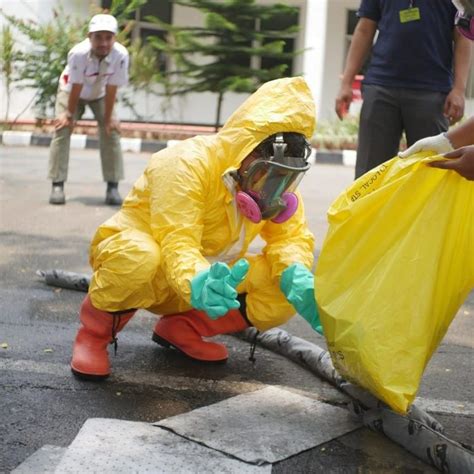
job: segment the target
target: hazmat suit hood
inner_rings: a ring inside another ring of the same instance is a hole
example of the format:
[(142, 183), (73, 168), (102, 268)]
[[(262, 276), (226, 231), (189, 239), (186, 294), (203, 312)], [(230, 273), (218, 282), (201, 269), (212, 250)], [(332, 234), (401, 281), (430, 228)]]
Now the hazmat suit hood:
[(315, 125), (315, 106), (310, 90), (305, 80), (301, 77), (279, 79), (265, 83), (236, 110), (227, 121), (216, 137), (222, 147), (219, 159), (221, 163), (222, 173), (238, 168), (245, 157), (250, 153), (265, 139), (278, 132), (289, 132), (300, 133), (309, 139), (313, 136)]

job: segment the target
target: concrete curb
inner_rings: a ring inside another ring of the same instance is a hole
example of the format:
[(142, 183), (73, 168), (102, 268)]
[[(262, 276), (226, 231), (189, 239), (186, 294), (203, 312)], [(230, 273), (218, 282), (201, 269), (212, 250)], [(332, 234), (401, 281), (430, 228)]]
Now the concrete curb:
[[(42, 146), (49, 147), (53, 136), (47, 134), (33, 134), (32, 132), (12, 131), (6, 131), (0, 134), (0, 144), (7, 146)], [(123, 151), (137, 152), (155, 152), (167, 147), (172, 140), (166, 141), (148, 140), (144, 140), (140, 138), (131, 138), (121, 137), (121, 146)], [(71, 134), (71, 149), (99, 149), (99, 141), (98, 137), (91, 136), (83, 134)]]
[[(53, 136), (47, 134), (33, 134), (32, 132), (16, 131), (4, 131), (0, 136), (0, 144), (7, 146), (42, 146), (49, 147)], [(351, 166), (355, 166), (356, 154), (356, 150), (344, 150), (330, 151), (313, 149), (310, 159), (311, 163)], [(178, 142), (180, 140), (170, 140), (166, 141), (152, 140), (146, 140), (139, 138), (131, 138), (121, 137), (121, 143), (122, 151), (138, 153), (142, 152), (149, 153), (153, 153), (161, 150)], [(99, 141), (97, 137), (81, 134), (71, 134), (71, 149), (99, 149)]]

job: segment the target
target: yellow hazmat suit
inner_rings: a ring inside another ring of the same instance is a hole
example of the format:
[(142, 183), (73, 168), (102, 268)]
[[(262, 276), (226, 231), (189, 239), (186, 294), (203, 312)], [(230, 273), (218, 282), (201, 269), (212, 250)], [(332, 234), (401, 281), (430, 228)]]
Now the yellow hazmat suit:
[[(301, 196), (297, 212), (287, 221), (280, 225), (266, 220), (255, 225), (239, 213), (235, 201), (236, 184), (229, 173), (239, 168), (240, 164), (264, 139), (278, 132), (297, 132), (311, 138), (315, 124), (314, 104), (309, 88), (302, 77), (275, 80), (264, 84), (238, 108), (218, 134), (191, 138), (155, 154), (127, 197), (120, 211), (98, 228), (91, 245), (90, 260), (93, 271), (89, 294), (94, 306), (104, 311), (112, 312), (143, 308), (158, 314), (168, 314), (190, 310), (190, 282), (195, 275), (217, 260), (231, 265), (244, 255), (251, 263), (247, 277), (237, 289), (239, 293), (247, 293), (247, 316), (251, 323), (261, 331), (284, 323), (296, 313), (279, 289), (279, 276), (288, 265), (298, 262), (310, 268), (313, 261), (314, 239), (307, 226)], [(247, 256), (249, 245), (259, 234), (266, 243), (262, 255)]]

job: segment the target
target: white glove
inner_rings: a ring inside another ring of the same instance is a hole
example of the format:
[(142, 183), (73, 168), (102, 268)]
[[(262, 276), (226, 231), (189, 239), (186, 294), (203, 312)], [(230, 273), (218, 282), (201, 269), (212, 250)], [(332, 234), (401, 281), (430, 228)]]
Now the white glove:
[(440, 134), (435, 136), (423, 138), (416, 142), (410, 147), (404, 151), (398, 153), (398, 156), (402, 158), (406, 158), (415, 153), (423, 151), (433, 151), (438, 154), (442, 154), (447, 153), (454, 150), (454, 149), (450, 141), (447, 137), (445, 133)]

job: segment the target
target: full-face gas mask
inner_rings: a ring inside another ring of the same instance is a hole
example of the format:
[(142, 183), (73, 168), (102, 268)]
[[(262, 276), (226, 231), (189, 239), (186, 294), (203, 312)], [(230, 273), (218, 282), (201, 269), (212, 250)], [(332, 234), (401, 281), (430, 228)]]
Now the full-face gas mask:
[(311, 150), (307, 141), (305, 139), (301, 156), (284, 156), (288, 145), (285, 142), (283, 132), (269, 138), (272, 142), (273, 154), (257, 158), (243, 172), (233, 174), (241, 189), (237, 192), (236, 201), (238, 206), (243, 215), (256, 224), (262, 220), (271, 220), (276, 223), (282, 223), (289, 219), (296, 211), (298, 207), (298, 198), (294, 192), (305, 173), (310, 167), (308, 159)]
[(471, 0), (453, 0), (453, 3), (456, 7), (458, 11), (455, 20), (455, 24), (459, 32), (469, 39), (474, 41), (474, 2)]

